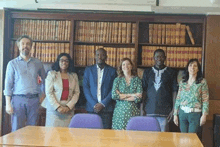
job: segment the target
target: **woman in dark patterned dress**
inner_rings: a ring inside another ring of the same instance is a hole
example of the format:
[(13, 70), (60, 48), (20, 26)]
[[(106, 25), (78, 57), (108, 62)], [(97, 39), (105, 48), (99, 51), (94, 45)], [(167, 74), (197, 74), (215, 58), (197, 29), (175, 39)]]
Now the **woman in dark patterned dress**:
[(140, 115), (140, 111), (138, 107), (138, 103), (141, 102), (142, 94), (142, 85), (141, 80), (137, 75), (135, 71), (132, 63), (130, 59), (128, 58), (123, 58), (121, 62), (120, 66), (118, 70), (118, 74), (119, 76), (114, 80), (112, 92), (112, 100), (116, 100), (116, 104), (113, 115), (112, 128), (113, 129), (119, 130), (126, 129), (126, 128), (128, 121), (131, 117)]

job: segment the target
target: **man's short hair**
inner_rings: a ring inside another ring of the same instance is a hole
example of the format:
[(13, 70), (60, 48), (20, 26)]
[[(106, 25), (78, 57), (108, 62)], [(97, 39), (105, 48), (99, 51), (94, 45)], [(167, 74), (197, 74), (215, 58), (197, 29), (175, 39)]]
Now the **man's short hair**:
[(95, 51), (98, 52), (96, 51), (100, 50), (104, 51), (107, 56), (107, 51), (103, 48), (99, 48)]
[(33, 40), (27, 35), (23, 35), (21, 36), (16, 40), (17, 46), (19, 46), (20, 40), (24, 38), (26, 38), (30, 40), (31, 42), (31, 46), (33, 42)]
[(154, 57), (156, 53), (160, 52), (164, 54), (164, 56), (166, 56), (165, 51), (162, 49), (158, 49), (154, 51)]

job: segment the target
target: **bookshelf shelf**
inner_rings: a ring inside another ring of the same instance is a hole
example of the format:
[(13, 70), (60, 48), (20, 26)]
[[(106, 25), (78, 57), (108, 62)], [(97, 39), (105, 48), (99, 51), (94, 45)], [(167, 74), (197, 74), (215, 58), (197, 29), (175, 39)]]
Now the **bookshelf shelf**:
[[(33, 40), (33, 42), (37, 42), (48, 43), (70, 43), (70, 41), (66, 40)], [(14, 41), (18, 40), (15, 38), (10, 39), (13, 41)]]
[[(137, 68), (149, 68), (153, 66), (149, 66), (145, 65), (147, 66), (143, 65), (137, 65)], [(182, 67), (170, 67), (173, 68), (180, 70), (184, 70), (186, 68)]]
[(74, 44), (77, 45), (98, 45), (109, 46), (113, 45), (111, 46), (133, 46), (134, 48), (135, 44), (133, 43), (108, 43), (96, 42), (98, 43), (90, 42), (85, 42), (75, 41)]
[(139, 45), (152, 46), (159, 46), (172, 47), (202, 47), (202, 45), (200, 44), (196, 44), (194, 45), (190, 44), (180, 45), (166, 44), (157, 44), (143, 43), (139, 43)]

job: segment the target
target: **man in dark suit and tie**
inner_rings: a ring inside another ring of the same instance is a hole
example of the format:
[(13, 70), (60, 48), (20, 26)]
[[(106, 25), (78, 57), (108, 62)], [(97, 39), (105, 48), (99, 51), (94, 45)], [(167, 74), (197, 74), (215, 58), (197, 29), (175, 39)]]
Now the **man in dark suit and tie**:
[(102, 119), (104, 128), (107, 129), (111, 129), (114, 106), (112, 98), (112, 90), (113, 82), (116, 76), (117, 76), (116, 71), (116, 69), (106, 64), (107, 54), (106, 50), (102, 48), (100, 48), (96, 50), (96, 56), (95, 54), (96, 63), (95, 65), (89, 66), (85, 69), (83, 83), (83, 88), (85, 97), (87, 101), (86, 106), (86, 110), (90, 113), (97, 113)]

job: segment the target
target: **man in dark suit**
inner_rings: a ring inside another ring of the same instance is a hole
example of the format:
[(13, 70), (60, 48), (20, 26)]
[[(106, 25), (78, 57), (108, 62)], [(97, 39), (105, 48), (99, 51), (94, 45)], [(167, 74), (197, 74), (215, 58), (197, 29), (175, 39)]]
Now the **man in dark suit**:
[(105, 63), (107, 58), (107, 52), (103, 48), (99, 48), (96, 52), (95, 58), (96, 60), (96, 64), (91, 66), (89, 66), (85, 69), (83, 83), (83, 88), (85, 97), (87, 101), (86, 106), (86, 110), (90, 113), (97, 113), (102, 119), (104, 128), (106, 129), (110, 129), (112, 124), (112, 118), (113, 114), (114, 106), (112, 98), (112, 90), (113, 82), (116, 76), (117, 76), (116, 71), (116, 69), (110, 66)]

